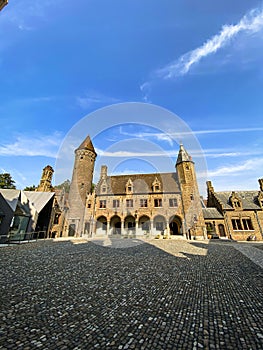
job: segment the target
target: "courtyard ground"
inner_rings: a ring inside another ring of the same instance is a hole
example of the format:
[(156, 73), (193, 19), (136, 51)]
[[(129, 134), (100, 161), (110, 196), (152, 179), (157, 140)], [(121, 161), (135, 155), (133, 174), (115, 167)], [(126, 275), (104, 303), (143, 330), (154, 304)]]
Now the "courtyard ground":
[(0, 349), (152, 349), (263, 349), (263, 243), (245, 243), (214, 241), (176, 241), (157, 240), (145, 241), (121, 239), (94, 240), (88, 241), (79, 239), (70, 241), (49, 240), (0, 248)]

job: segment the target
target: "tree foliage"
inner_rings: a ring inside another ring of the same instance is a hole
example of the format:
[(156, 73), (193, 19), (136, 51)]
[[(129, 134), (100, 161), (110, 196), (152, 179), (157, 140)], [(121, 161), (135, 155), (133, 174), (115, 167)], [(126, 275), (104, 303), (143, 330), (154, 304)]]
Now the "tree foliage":
[(8, 173), (3, 173), (1, 174), (0, 175), (0, 188), (7, 189), (16, 189), (15, 182), (12, 178), (10, 174)]
[(60, 189), (61, 191), (64, 187), (65, 192), (68, 193), (69, 193), (70, 185), (70, 180), (66, 179), (68, 180), (66, 180), (62, 183), (60, 184), (55, 186), (55, 189)]
[(35, 191), (36, 190), (36, 186), (34, 185), (30, 186), (28, 186), (24, 188), (24, 191)]

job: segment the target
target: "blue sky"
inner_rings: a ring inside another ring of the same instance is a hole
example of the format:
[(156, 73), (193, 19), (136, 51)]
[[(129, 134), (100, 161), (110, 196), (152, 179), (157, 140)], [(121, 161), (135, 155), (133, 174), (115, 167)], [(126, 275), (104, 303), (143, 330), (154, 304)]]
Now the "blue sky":
[[(83, 135), (90, 134), (94, 136), (94, 145), (99, 152), (95, 178), (99, 175), (99, 167), (104, 161), (114, 173), (154, 171), (174, 171), (168, 167), (175, 161), (180, 140), (191, 153), (198, 167), (200, 152), (184, 132), (173, 139), (175, 129), (162, 126), (156, 115), (152, 124), (143, 113), (134, 119), (127, 114), (109, 115), (96, 119), (96, 111), (109, 105), (133, 102), (151, 104), (172, 112), (192, 131), (192, 140), (197, 140), (207, 164), (206, 178), (199, 172), (200, 188), (207, 179), (212, 180), (216, 190), (258, 189), (257, 179), (263, 176), (263, 64), (263, 2), (258, 1), (164, 0), (87, 0), (71, 1), (10, 0), (8, 5), (0, 12), (0, 106), (1, 128), (0, 151), (0, 172), (10, 172), (18, 188), (38, 183), (44, 166), (50, 163), (56, 170), (56, 183), (71, 177), (74, 147), (81, 143)], [(68, 159), (67, 166), (59, 168), (62, 156)], [(160, 150), (168, 155), (169, 161), (164, 163)]]

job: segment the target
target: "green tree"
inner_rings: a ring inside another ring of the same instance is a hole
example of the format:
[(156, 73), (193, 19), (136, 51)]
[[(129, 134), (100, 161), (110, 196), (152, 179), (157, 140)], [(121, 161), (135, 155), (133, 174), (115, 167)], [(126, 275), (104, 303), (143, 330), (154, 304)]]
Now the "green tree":
[(16, 189), (15, 182), (12, 178), (10, 174), (8, 173), (3, 173), (1, 174), (0, 175), (0, 188), (9, 189)]
[(68, 180), (66, 180), (62, 183), (60, 184), (55, 186), (55, 189), (60, 189), (61, 191), (64, 187), (65, 192), (68, 193), (69, 193), (70, 185), (70, 180), (66, 179)]
[(35, 191), (36, 190), (36, 186), (34, 185), (30, 186), (28, 186), (24, 188), (24, 191)]

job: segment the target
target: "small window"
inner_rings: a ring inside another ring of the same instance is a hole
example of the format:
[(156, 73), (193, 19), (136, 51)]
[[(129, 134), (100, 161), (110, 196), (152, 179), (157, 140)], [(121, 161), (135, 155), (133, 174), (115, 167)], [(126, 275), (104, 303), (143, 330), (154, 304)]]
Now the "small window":
[(133, 206), (133, 199), (126, 199), (126, 207), (128, 208), (132, 208)]
[(156, 199), (154, 199), (154, 207), (162, 207), (162, 199), (158, 198)]
[(191, 201), (192, 200), (194, 200), (194, 195), (192, 193), (190, 196)]
[(102, 192), (105, 193), (106, 191), (106, 186), (103, 186), (102, 188)]
[(106, 200), (100, 200), (100, 206), (98, 207), (102, 208), (106, 208)]
[(147, 199), (140, 199), (140, 207), (148, 207), (148, 203)]
[(172, 207), (177, 207), (178, 203), (177, 202), (177, 198), (170, 198), (169, 201), (169, 206)]
[(120, 206), (120, 201), (115, 199), (114, 201), (113, 199), (113, 208), (119, 208)]

